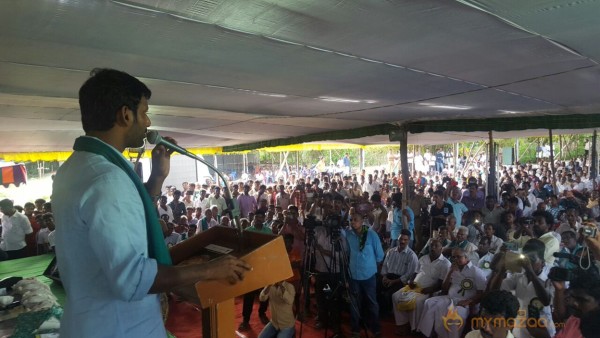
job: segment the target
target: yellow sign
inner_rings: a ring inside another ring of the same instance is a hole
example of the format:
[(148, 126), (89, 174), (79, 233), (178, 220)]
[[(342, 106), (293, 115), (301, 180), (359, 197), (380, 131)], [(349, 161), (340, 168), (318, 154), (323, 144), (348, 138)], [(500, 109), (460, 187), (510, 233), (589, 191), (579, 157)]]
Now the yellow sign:
[(446, 309), (448, 310), (446, 316), (442, 316), (443, 324), (444, 326), (447, 331), (451, 331), (453, 327), (457, 327), (455, 328), (459, 329), (463, 326), (464, 322), (462, 318), (458, 313), (458, 312), (453, 303), (453, 301), (452, 300), (450, 306)]

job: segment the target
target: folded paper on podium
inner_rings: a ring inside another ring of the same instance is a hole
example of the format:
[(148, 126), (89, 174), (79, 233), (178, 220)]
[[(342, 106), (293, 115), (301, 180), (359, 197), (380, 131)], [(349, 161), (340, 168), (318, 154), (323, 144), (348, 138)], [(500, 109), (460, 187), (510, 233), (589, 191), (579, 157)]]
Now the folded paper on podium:
[[(252, 266), (253, 270), (246, 273), (244, 280), (233, 285), (225, 281), (207, 281), (199, 282), (194, 285), (197, 299), (192, 299), (191, 295), (182, 292), (181, 296), (185, 299), (200, 304), (203, 309), (209, 309), (211, 318), (210, 325), (210, 336), (217, 337), (234, 337), (234, 315), (233, 298), (289, 278), (293, 275), (283, 238), (279, 236), (244, 231), (241, 237), (237, 229), (226, 227), (216, 226), (176, 245), (169, 250), (174, 265), (184, 265), (205, 262), (227, 255), (238, 257)], [(209, 322), (205, 318), (209, 311), (203, 311), (203, 336), (208, 337), (206, 326)]]

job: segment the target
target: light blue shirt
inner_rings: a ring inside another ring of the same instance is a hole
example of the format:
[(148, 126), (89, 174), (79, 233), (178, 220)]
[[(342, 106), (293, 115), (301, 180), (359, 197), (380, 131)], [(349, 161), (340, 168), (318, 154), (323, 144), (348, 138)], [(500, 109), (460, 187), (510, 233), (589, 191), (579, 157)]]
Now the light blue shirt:
[(76, 151), (59, 169), (54, 180), (52, 200), (56, 229), (56, 254), (61, 278), (67, 295), (64, 314), (61, 321), (61, 337), (84, 337), (88, 338), (103, 337), (166, 337), (158, 295), (148, 294), (157, 273), (157, 261), (148, 257), (146, 225), (143, 204), (134, 184), (125, 172), (101, 156), (89, 152)]
[(370, 229), (367, 230), (367, 238), (363, 250), (360, 250), (360, 237), (350, 228), (345, 231), (349, 250), (349, 268), (352, 280), (366, 280), (372, 277), (377, 271), (377, 263), (383, 262), (384, 254), (380, 239), (374, 231)]
[(453, 198), (448, 198), (446, 202), (452, 206), (453, 208), (453, 213), (456, 219), (456, 227), (458, 227), (462, 225), (462, 217), (464, 213), (468, 211), (468, 209), (465, 204), (461, 203), (460, 201), (456, 202), (451, 199)]
[[(393, 221), (391, 227), (391, 240), (399, 239), (400, 233), (403, 228), (402, 219), (402, 209), (394, 208), (393, 211)], [(408, 229), (411, 234), (411, 241), (414, 240), (414, 220), (415, 218), (414, 213), (411, 208), (407, 206), (406, 209), (409, 215), (409, 220)]]

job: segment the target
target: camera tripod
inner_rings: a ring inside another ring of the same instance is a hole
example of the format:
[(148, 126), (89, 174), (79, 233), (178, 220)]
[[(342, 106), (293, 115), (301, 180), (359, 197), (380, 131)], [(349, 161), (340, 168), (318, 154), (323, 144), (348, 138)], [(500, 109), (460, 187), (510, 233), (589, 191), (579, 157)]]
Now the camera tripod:
[[(341, 235), (341, 227), (329, 227), (320, 226), (312, 228), (306, 227), (306, 245), (304, 255), (304, 267), (301, 285), (301, 302), (299, 316), (303, 318), (306, 310), (310, 303), (310, 277), (316, 276), (315, 291), (320, 310), (319, 318), (324, 325), (324, 337), (326, 338), (330, 329), (335, 334), (340, 334), (340, 320), (341, 312), (347, 299), (352, 307), (357, 307), (357, 302), (346, 286), (349, 285), (349, 277), (348, 260), (344, 239)], [(302, 337), (303, 327), (302, 320), (298, 337)], [(322, 318), (324, 306), (327, 314)]]

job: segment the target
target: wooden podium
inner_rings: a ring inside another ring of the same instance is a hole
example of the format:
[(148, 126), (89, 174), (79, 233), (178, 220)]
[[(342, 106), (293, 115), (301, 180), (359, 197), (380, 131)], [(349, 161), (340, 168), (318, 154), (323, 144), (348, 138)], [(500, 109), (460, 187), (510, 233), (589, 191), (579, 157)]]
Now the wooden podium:
[(186, 300), (198, 304), (203, 308), (202, 317), (202, 327), (203, 337), (234, 338), (236, 327), (234, 320), (234, 298), (263, 287), (290, 278), (293, 274), (283, 239), (279, 236), (250, 232), (243, 232), (241, 237), (237, 229), (226, 227), (216, 226), (170, 248), (170, 253), (174, 265), (193, 263), (201, 260), (208, 261), (227, 254), (240, 258), (252, 266), (253, 270), (248, 272), (242, 282), (232, 285), (224, 281), (197, 282), (193, 288), (182, 288), (176, 292)]

